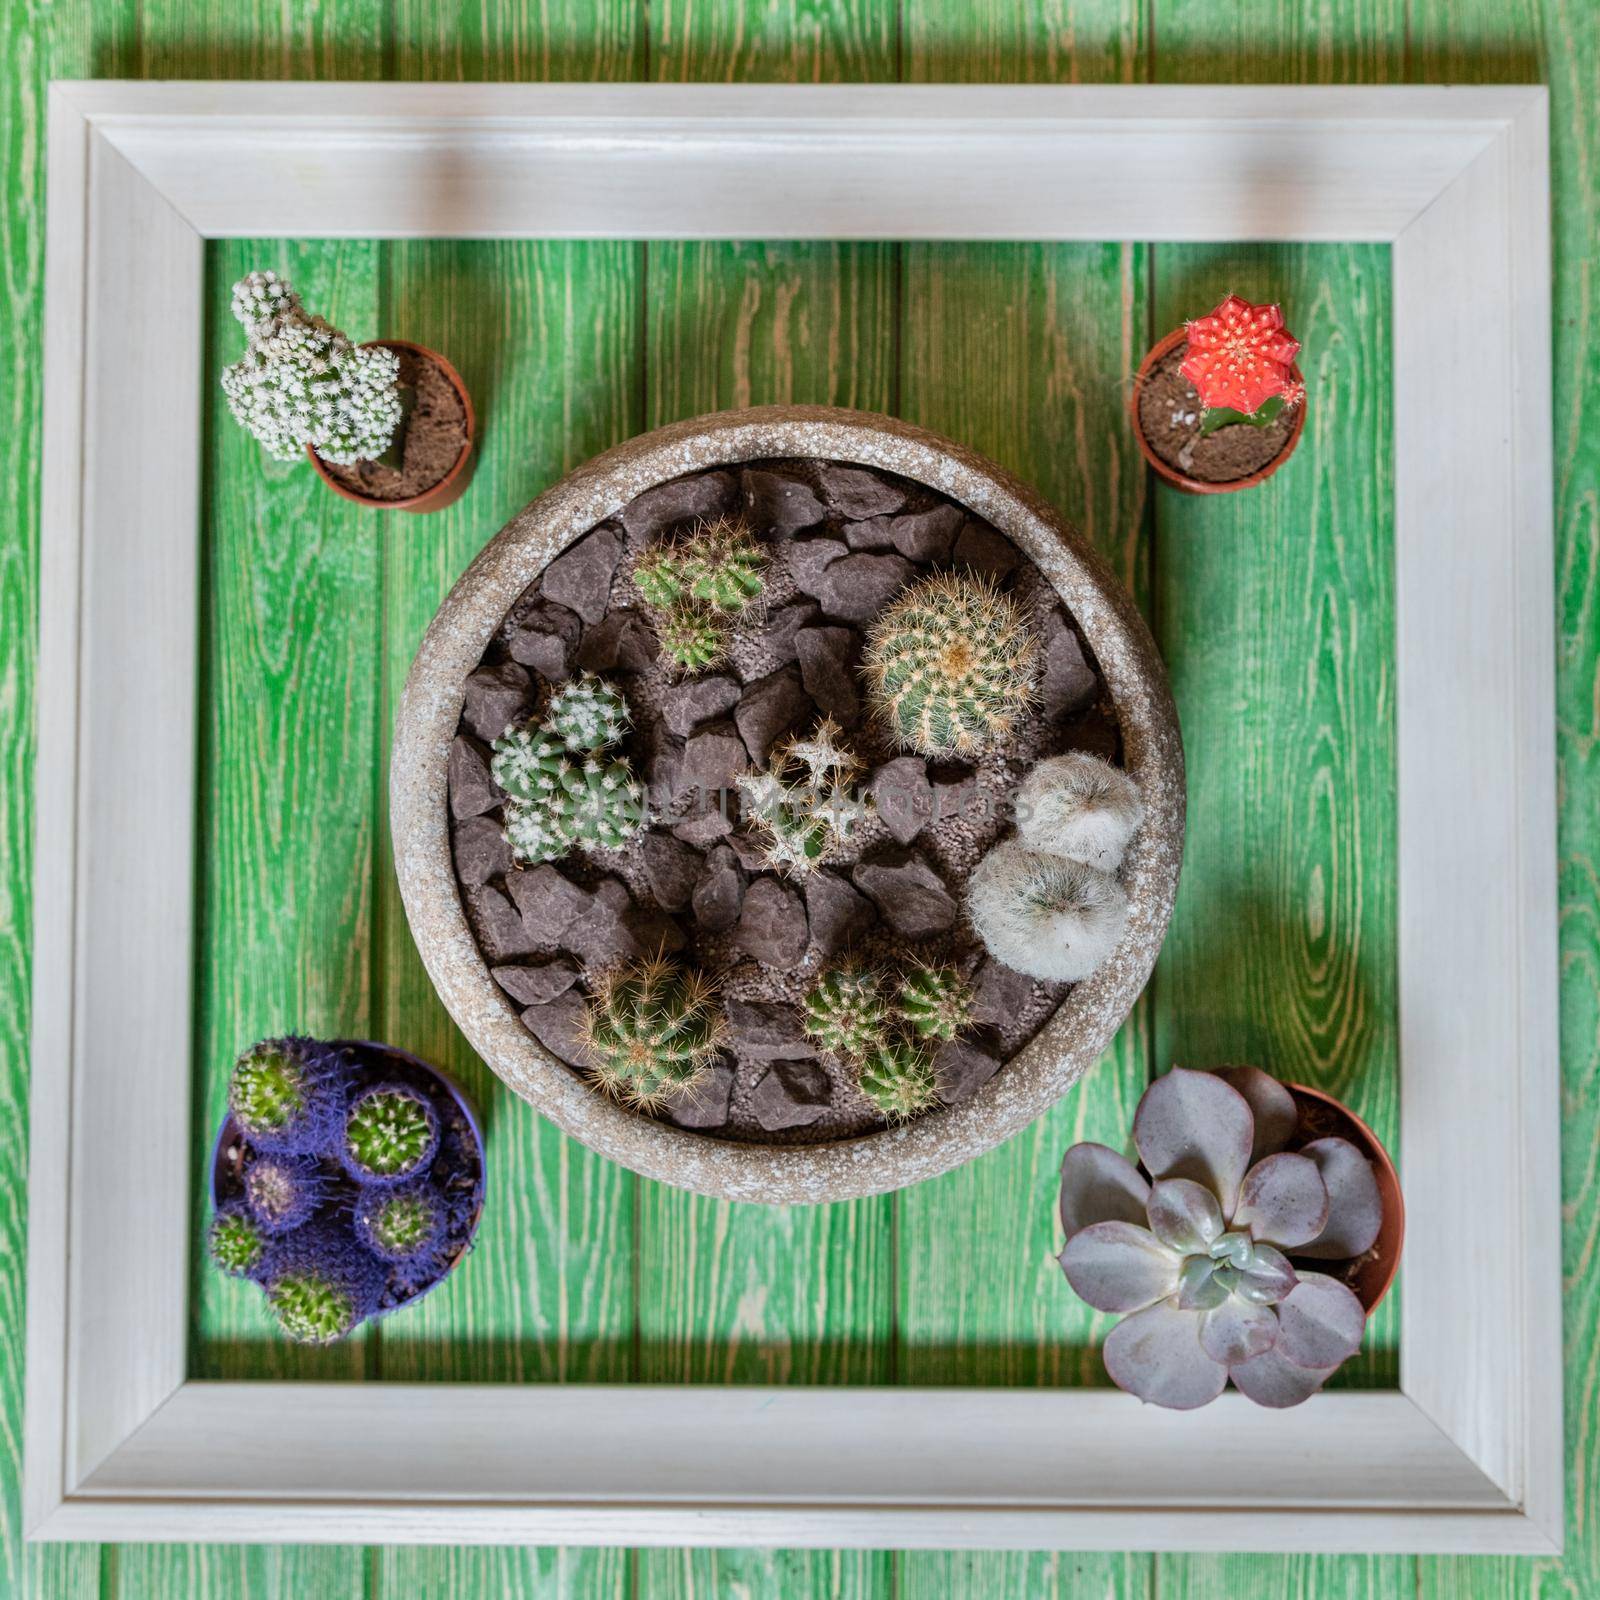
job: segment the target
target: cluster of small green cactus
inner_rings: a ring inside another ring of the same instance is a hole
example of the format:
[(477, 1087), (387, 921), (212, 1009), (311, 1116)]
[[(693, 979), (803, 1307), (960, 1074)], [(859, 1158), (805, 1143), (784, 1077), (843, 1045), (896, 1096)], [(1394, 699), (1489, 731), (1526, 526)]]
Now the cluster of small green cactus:
[(767, 556), (744, 521), (724, 517), (699, 525), (686, 540), (650, 548), (635, 564), (633, 579), (643, 601), (657, 613), (657, 631), (663, 653), (681, 673), (704, 671), (726, 658), (731, 620), (762, 595)]
[[(290, 1037), (254, 1045), (238, 1059), (230, 1082), (229, 1105), (237, 1143), (229, 1150), (240, 1191), (219, 1206), (208, 1230), (208, 1253), (219, 1271), (259, 1283), (284, 1333), (294, 1340), (322, 1344), (342, 1337), (385, 1304), (426, 1288), (449, 1267), (449, 1244), (475, 1214), (482, 1189), (462, 1180), (461, 1131), (449, 1132), (451, 1158), (437, 1161), (445, 1133), (430, 1090), (397, 1080), (371, 1082), (355, 1048)], [(245, 1117), (267, 1131), (270, 1147), (258, 1143)]]
[(892, 1000), (886, 992), (892, 986), (885, 975), (849, 962), (823, 970), (807, 995), (803, 1007), (806, 1032), (819, 1045), (857, 1068), (859, 1090), (891, 1121), (900, 1121), (935, 1105), (938, 1099), (933, 1051), (937, 1044), (954, 1038), (973, 1021), (973, 990), (954, 968), (917, 964), (896, 983)]
[(646, 816), (643, 791), (625, 758), (601, 759), (601, 753), (618, 744), (630, 723), (626, 704), (617, 688), (587, 672), (557, 692), (542, 718), (510, 731), (494, 744), (491, 774), (506, 797), (504, 835), (517, 859), (528, 865), (554, 860), (577, 848), (620, 848), (642, 830)]
[(621, 968), (598, 979), (587, 1002), (583, 1034), (597, 1082), (615, 1098), (648, 1110), (692, 1088), (722, 1048), (726, 1028), (711, 985), (702, 975), (659, 958)]
[(1038, 643), (1016, 603), (985, 579), (958, 573), (939, 573), (905, 590), (880, 617), (870, 632), (864, 665), (877, 713), (900, 744), (925, 755), (975, 754), (990, 748), (1010, 734), (1035, 695)]
[(856, 794), (852, 786), (863, 764), (840, 740), (840, 729), (825, 718), (808, 737), (792, 739), (774, 748), (766, 769), (742, 775), (736, 780), (748, 817), (757, 827), (766, 863), (778, 872), (800, 878), (840, 852), (869, 812), (869, 802)]

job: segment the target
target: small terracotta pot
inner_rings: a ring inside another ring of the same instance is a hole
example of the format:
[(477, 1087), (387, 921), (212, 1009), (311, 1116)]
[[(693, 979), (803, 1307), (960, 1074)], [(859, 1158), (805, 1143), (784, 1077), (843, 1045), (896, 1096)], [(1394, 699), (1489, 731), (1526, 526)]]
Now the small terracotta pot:
[(1367, 1124), (1341, 1102), (1321, 1090), (1294, 1083), (1284, 1083), (1302, 1111), (1301, 1132), (1309, 1116), (1314, 1119), (1313, 1137), (1336, 1136), (1346, 1138), (1367, 1156), (1377, 1180), (1384, 1215), (1376, 1243), (1356, 1269), (1349, 1283), (1370, 1316), (1393, 1284), (1401, 1256), (1405, 1231), (1404, 1203), (1397, 1172), (1386, 1150)]
[[(1140, 396), (1150, 373), (1172, 349), (1187, 339), (1187, 329), (1178, 328), (1161, 340), (1148, 352), (1135, 377), (1130, 402), (1130, 414), (1137, 444), (1147, 463), (1164, 480), (1183, 492), (1205, 495), (1233, 492), (1255, 486), (1277, 472), (1294, 452), (1303, 432), (1307, 407), (1304, 400), (1296, 407), (1289, 439), (1279, 454), (1257, 471), (1239, 479), (1225, 482), (1208, 482), (1189, 477), (1161, 458), (1152, 448), (1144, 431), (1140, 416)], [(1296, 381), (1304, 382), (1297, 364), (1291, 370)]]
[(305, 449), (315, 470), (327, 486), (340, 496), (370, 508), (425, 513), (441, 510), (457, 501), (469, 485), (474, 463), (475, 415), (470, 395), (460, 375), (448, 360), (437, 351), (402, 340), (387, 339), (367, 342), (364, 348), (379, 347), (406, 351), (437, 366), (456, 391), (464, 407), (466, 426), (466, 440), (455, 463), (440, 481), (420, 494), (405, 499), (391, 500), (368, 496), (352, 490), (335, 479), (310, 446)]

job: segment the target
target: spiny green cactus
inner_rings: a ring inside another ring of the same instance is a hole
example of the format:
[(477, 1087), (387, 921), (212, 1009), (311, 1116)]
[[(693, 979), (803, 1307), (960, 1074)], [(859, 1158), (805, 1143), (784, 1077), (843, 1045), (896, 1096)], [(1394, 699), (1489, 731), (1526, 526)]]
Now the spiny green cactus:
[(902, 1015), (921, 1039), (951, 1041), (972, 1022), (974, 998), (972, 987), (954, 968), (920, 965), (904, 977), (899, 988), (899, 1007)]
[(553, 801), (532, 805), (511, 799), (506, 805), (504, 836), (517, 859), (527, 866), (556, 860), (570, 852), (575, 842), (566, 829), (564, 818), (555, 810)]
[(658, 620), (657, 632), (662, 652), (680, 673), (689, 674), (708, 670), (726, 660), (729, 644), (727, 624), (710, 610), (695, 605), (676, 605)]
[(564, 743), (558, 735), (537, 724), (510, 730), (494, 744), (490, 770), (492, 778), (501, 790), (516, 800), (531, 804), (547, 802), (558, 790), (562, 773), (568, 763)]
[(937, 1103), (936, 1078), (931, 1053), (922, 1043), (905, 1040), (892, 1040), (868, 1052), (860, 1070), (859, 1086), (863, 1094), (892, 1122), (905, 1120)]
[(664, 612), (675, 611), (687, 601), (698, 602), (728, 617), (740, 612), (762, 593), (767, 556), (744, 522), (724, 517), (700, 525), (689, 538), (676, 544), (654, 547), (637, 561), (633, 579), (646, 604)]
[(869, 805), (849, 787), (862, 762), (840, 742), (840, 729), (829, 719), (824, 719), (807, 738), (796, 738), (774, 747), (767, 770), (742, 775), (736, 780), (749, 816), (760, 831), (765, 861), (777, 871), (799, 878), (840, 851), (869, 812)]
[(581, 765), (571, 764), (563, 774), (561, 791), (553, 802), (554, 824), (571, 843), (590, 848), (620, 849), (643, 829), (645, 822), (644, 793), (625, 762), (603, 763), (591, 758)]
[(854, 966), (839, 966), (823, 972), (804, 999), (805, 1027), (807, 1034), (825, 1049), (844, 1059), (858, 1059), (886, 1041), (891, 1018), (884, 1000), (878, 975)]
[(391, 1184), (416, 1175), (429, 1164), (437, 1147), (439, 1133), (438, 1116), (423, 1095), (406, 1085), (392, 1082), (367, 1089), (353, 1100), (346, 1116), (341, 1153), (345, 1166), (358, 1181)]
[(268, 1291), (269, 1302), (285, 1333), (296, 1342), (327, 1345), (351, 1333), (357, 1321), (353, 1301), (346, 1291), (323, 1275), (310, 1271), (285, 1274)]
[(544, 728), (564, 743), (573, 754), (590, 755), (619, 742), (627, 731), (629, 720), (627, 705), (619, 690), (587, 671), (578, 679), (566, 685), (553, 696), (544, 719)]
[(231, 1276), (248, 1277), (261, 1265), (266, 1249), (266, 1240), (262, 1229), (241, 1203), (235, 1202), (220, 1208), (213, 1219), (208, 1235), (208, 1248), (211, 1259), (220, 1270)]
[(646, 605), (664, 611), (674, 608), (684, 598), (685, 586), (682, 560), (675, 546), (662, 545), (653, 547), (637, 561), (633, 573), (634, 583)]
[(332, 1136), (342, 1110), (343, 1088), (336, 1052), (303, 1038), (289, 1037), (258, 1042), (239, 1057), (229, 1080), (228, 1109), (250, 1143), (257, 1149), (292, 1154), (318, 1152)]
[(357, 1242), (347, 1227), (332, 1221), (313, 1222), (278, 1240), (270, 1249), (258, 1274), (283, 1331), (298, 1342), (326, 1345), (344, 1337), (381, 1306), (387, 1279), (387, 1268)]
[(287, 1233), (310, 1219), (327, 1196), (327, 1185), (319, 1160), (313, 1156), (254, 1152), (244, 1172), (245, 1193), (250, 1212), (266, 1234)]
[(354, 1210), (355, 1234), (380, 1260), (421, 1266), (436, 1258), (448, 1232), (445, 1198), (430, 1179), (425, 1178), (396, 1189), (364, 1190)]
[(653, 1108), (693, 1086), (723, 1046), (724, 1024), (710, 984), (701, 976), (660, 958), (623, 968), (602, 978), (587, 1002), (583, 1039), (594, 1059), (594, 1077), (610, 1095), (642, 1108)]
[(374, 1239), (389, 1253), (401, 1256), (409, 1255), (431, 1236), (436, 1224), (436, 1210), (425, 1195), (408, 1193), (383, 1199), (373, 1219), (372, 1230)]
[(1008, 735), (1035, 696), (1037, 642), (1015, 603), (984, 578), (941, 572), (904, 591), (871, 628), (864, 668), (878, 714), (901, 744), (924, 755), (973, 754), (989, 748)]

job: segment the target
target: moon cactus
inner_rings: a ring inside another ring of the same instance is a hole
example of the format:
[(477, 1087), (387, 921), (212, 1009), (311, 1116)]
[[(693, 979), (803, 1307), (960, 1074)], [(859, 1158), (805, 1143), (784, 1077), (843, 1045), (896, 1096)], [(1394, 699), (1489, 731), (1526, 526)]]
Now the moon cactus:
[(1305, 1263), (1356, 1258), (1372, 1248), (1382, 1223), (1382, 1201), (1371, 1166), (1356, 1146), (1341, 1138), (1320, 1138), (1291, 1153), (1285, 1149), (1297, 1126), (1297, 1109), (1288, 1089), (1258, 1069), (1247, 1067), (1216, 1074), (1175, 1068), (1146, 1089), (1135, 1114), (1133, 1137), (1144, 1171), (1102, 1144), (1082, 1143), (1069, 1150), (1062, 1168), (1061, 1214), (1068, 1241), (1059, 1261), (1074, 1291), (1095, 1308), (1123, 1316), (1104, 1341), (1104, 1363), (1114, 1382), (1144, 1401), (1180, 1411), (1208, 1404), (1231, 1381), (1255, 1403), (1282, 1408), (1307, 1400), (1361, 1344), (1365, 1309), (1347, 1284)]
[(1284, 327), (1281, 309), (1275, 304), (1255, 305), (1231, 293), (1210, 314), (1187, 323), (1187, 350), (1179, 371), (1193, 384), (1206, 411), (1217, 415), (1211, 429), (1226, 423), (1249, 422), (1260, 426), (1271, 421), (1286, 405), (1298, 403), (1304, 394), (1291, 369), (1301, 346)]

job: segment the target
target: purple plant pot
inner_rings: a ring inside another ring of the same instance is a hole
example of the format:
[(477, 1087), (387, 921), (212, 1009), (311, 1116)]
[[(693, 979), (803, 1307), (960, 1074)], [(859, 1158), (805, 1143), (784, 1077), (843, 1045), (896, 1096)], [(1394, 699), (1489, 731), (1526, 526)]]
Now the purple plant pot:
[[(473, 1245), (483, 1210), (486, 1182), (483, 1133), (472, 1103), (460, 1085), (444, 1071), (401, 1049), (376, 1042), (361, 1040), (335, 1040), (333, 1046), (357, 1052), (359, 1070), (375, 1082), (385, 1078), (424, 1080), (438, 1087), (458, 1111), (469, 1135), (476, 1171), (466, 1223), (452, 1240), (449, 1255), (441, 1269), (425, 1282), (402, 1289), (395, 1284), (396, 1274), (391, 1273), (391, 1287), (379, 1309), (368, 1320), (377, 1320), (421, 1300), (439, 1286)], [(213, 1145), (210, 1162), (210, 1195), (214, 1210), (243, 1189), (240, 1177), (245, 1141), (231, 1113), (224, 1116)]]

